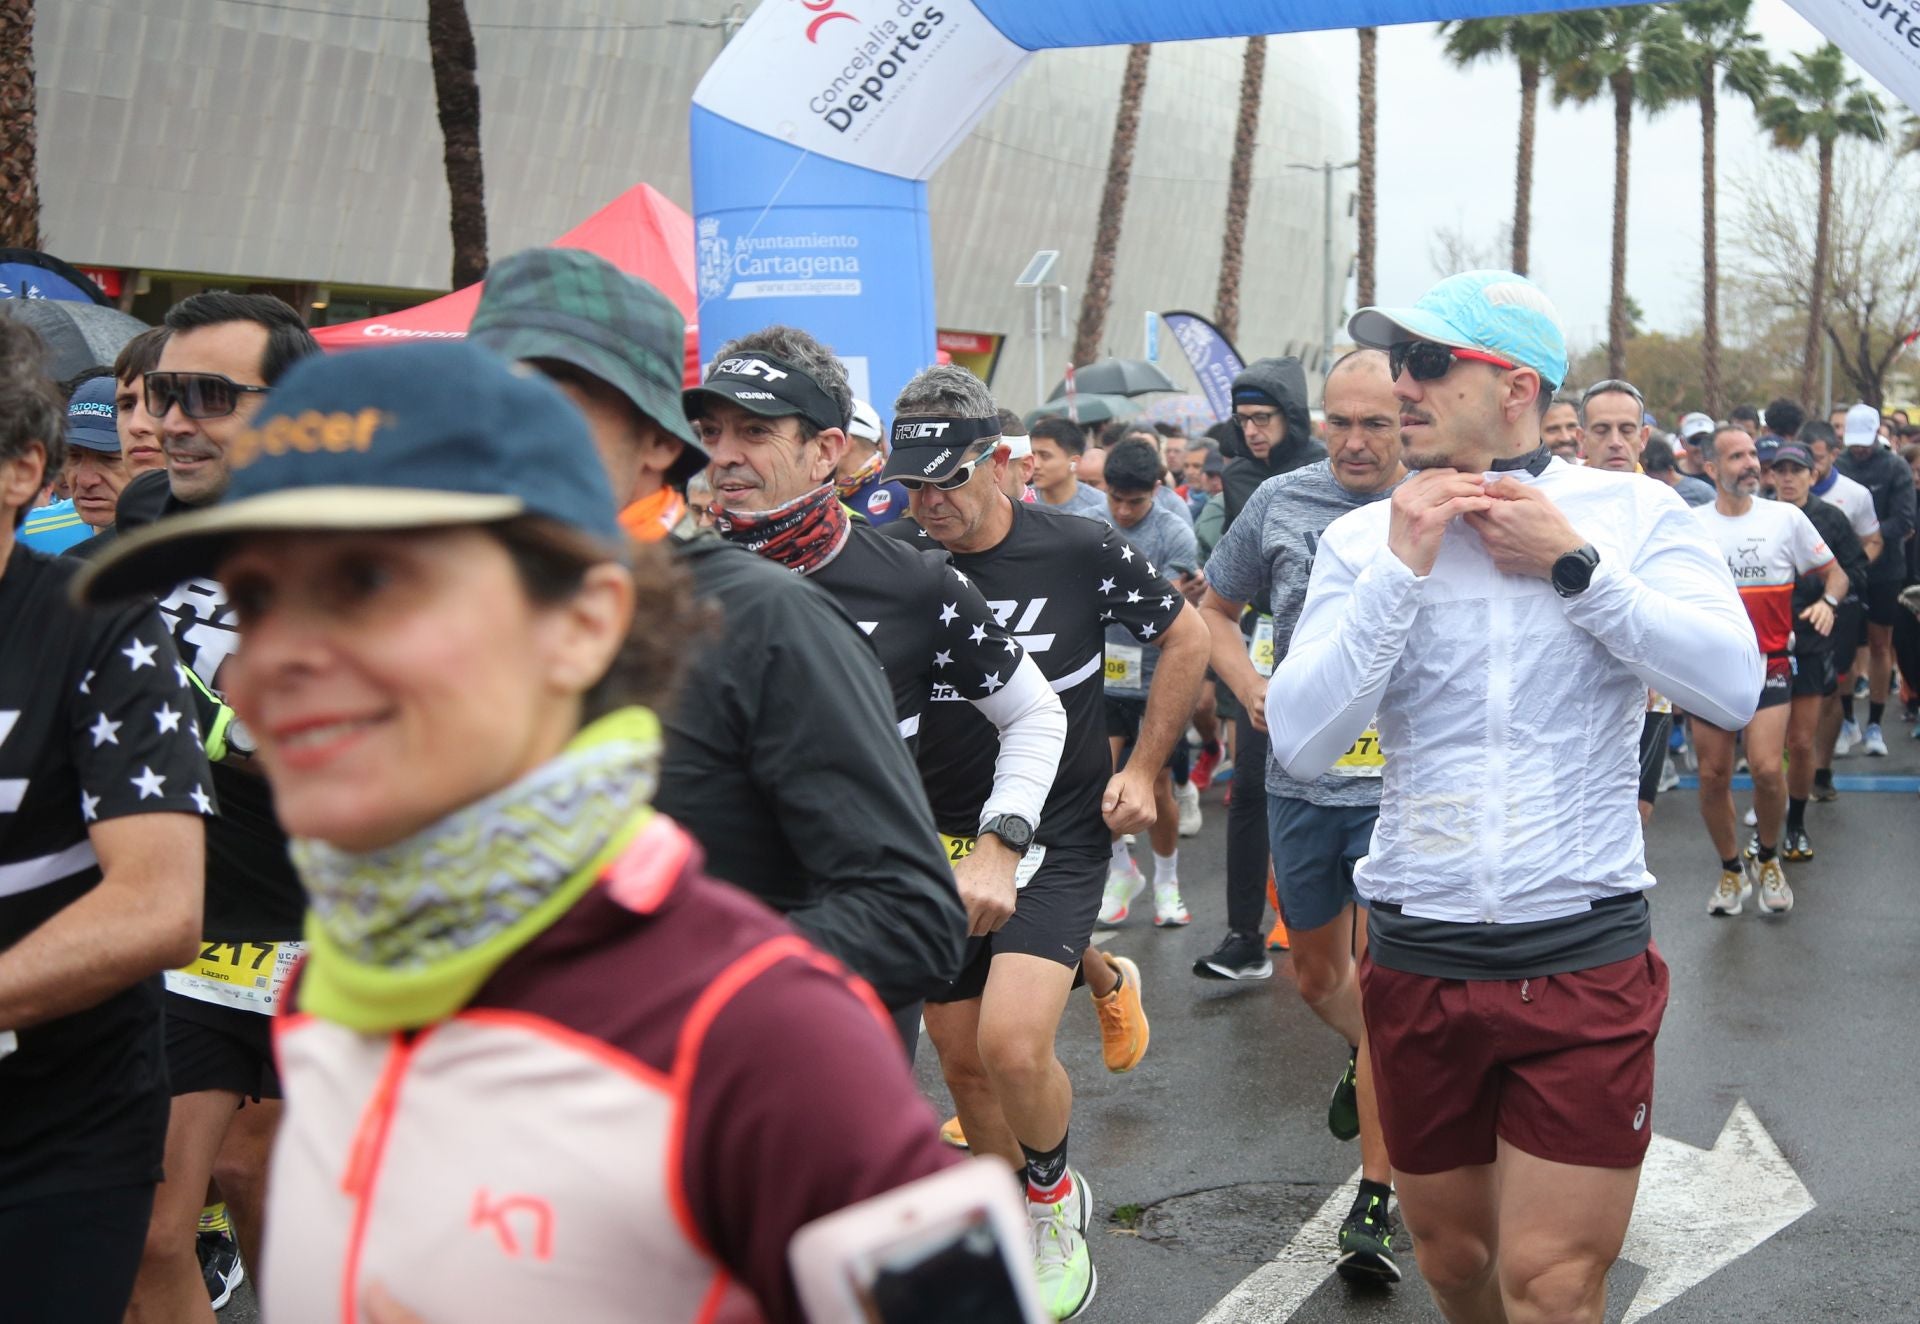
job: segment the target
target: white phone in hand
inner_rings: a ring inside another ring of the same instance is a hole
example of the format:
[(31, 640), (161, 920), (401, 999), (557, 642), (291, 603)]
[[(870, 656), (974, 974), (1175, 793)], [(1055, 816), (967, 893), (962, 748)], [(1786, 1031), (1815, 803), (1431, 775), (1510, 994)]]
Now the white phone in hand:
[(999, 1160), (980, 1157), (813, 1221), (798, 1231), (789, 1246), (789, 1257), (802, 1305), (811, 1324), (1042, 1324), (1045, 1319), (1034, 1280), (1030, 1223), (1009, 1169)]

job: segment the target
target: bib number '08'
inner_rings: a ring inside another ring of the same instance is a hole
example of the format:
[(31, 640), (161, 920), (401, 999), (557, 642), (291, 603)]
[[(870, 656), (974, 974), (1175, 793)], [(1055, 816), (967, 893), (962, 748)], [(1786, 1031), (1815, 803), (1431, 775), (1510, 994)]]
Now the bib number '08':
[[(1045, 859), (1046, 847), (1036, 844), (1030, 846), (1016, 867), (1014, 881), (1017, 889), (1023, 889), (1032, 879)], [(950, 864), (955, 864), (972, 854), (977, 844), (977, 837), (964, 837), (952, 836), (942, 833), (940, 838)]]
[(286, 983), (305, 949), (300, 942), (206, 942), (197, 960), (182, 968), (165, 972), (166, 990), (200, 1001), (267, 1015), (273, 1015)]

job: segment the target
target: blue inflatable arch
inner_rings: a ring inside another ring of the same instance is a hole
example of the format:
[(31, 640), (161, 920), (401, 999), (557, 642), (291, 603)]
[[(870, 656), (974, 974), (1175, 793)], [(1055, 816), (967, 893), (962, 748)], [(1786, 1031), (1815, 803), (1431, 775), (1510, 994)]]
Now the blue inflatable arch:
[[(803, 327), (833, 346), (847, 364), (854, 389), (886, 414), (901, 385), (935, 358), (935, 313), (927, 180), (1039, 49), (1411, 23), (1576, 8), (1577, 0), (764, 0), (701, 80), (693, 99), (691, 137), (701, 348), (706, 360), (727, 340), (779, 321)], [(1920, 102), (1920, 52), (1860, 24), (1858, 0), (1793, 0), (1797, 7), (1910, 102)]]

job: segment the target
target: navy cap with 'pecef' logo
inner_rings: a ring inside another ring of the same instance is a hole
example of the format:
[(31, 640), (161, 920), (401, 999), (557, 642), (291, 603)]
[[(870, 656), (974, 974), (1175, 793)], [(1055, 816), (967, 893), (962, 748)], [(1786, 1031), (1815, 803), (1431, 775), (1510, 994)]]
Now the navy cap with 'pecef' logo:
[(228, 444), (231, 485), (218, 505), (166, 517), (118, 540), (75, 578), (74, 594), (95, 603), (169, 588), (188, 578), (212, 573), (234, 537), (250, 533), (435, 529), (535, 517), (572, 529), (619, 560), (628, 545), (602, 463), (580, 412), (540, 373), (472, 344), (439, 342), (308, 358), (287, 372), (249, 428)]

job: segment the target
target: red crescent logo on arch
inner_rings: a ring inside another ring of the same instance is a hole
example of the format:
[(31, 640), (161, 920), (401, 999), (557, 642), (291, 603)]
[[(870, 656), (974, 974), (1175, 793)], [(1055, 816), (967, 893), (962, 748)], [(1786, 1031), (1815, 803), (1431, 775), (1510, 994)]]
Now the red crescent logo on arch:
[(801, 0), (802, 7), (819, 15), (809, 23), (806, 32), (807, 40), (811, 43), (817, 44), (819, 30), (827, 22), (835, 18), (857, 21), (853, 15), (833, 8), (834, 0)]
[(869, 515), (883, 515), (890, 510), (893, 498), (891, 492), (883, 488), (875, 491), (869, 495), (866, 503)]

